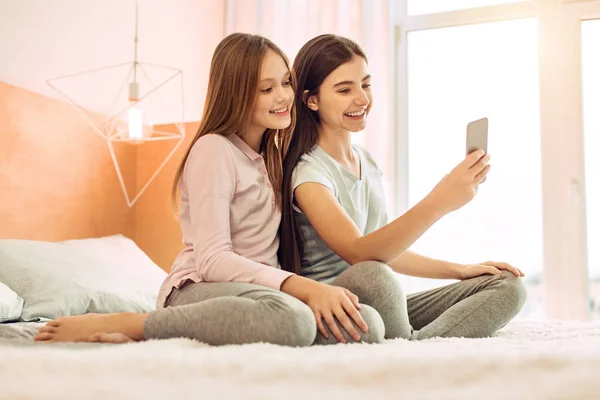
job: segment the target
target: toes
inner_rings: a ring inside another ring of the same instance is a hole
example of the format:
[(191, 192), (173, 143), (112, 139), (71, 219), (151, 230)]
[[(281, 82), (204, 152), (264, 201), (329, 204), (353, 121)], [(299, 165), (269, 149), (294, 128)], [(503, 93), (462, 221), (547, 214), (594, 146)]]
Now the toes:
[(88, 338), (88, 342), (101, 342), (102, 340), (102, 333), (97, 333), (92, 335)]
[(53, 321), (49, 321), (46, 325), (46, 326), (59, 327), (60, 325), (60, 320), (51, 320)]
[(109, 343), (116, 344), (120, 344), (132, 342), (136, 341), (131, 338), (121, 333), (97, 333), (89, 337), (88, 341), (91, 342)]
[(53, 334), (46, 332), (39, 332), (34, 338), (35, 341), (48, 341), (52, 339), (53, 338)]
[(40, 327), (39, 333), (44, 333), (42, 332), (51, 333), (56, 333), (58, 328), (51, 326), (46, 325), (41, 328)]

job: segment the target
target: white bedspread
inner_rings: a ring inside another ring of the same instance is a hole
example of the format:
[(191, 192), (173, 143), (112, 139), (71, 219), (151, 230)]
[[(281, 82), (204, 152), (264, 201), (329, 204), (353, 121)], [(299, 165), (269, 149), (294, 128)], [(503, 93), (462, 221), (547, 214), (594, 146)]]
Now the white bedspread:
[(435, 339), (419, 342), (396, 340), (380, 345), (341, 345), (298, 349), (262, 344), (241, 346), (211, 347), (190, 340), (176, 339), (120, 345), (44, 345), (15, 340), (0, 340), (0, 398), (87, 399), (156, 399), (213, 398), (332, 399), (411, 398), (416, 399), (600, 399), (600, 323), (523, 322), (519, 321), (509, 325), (491, 339)]

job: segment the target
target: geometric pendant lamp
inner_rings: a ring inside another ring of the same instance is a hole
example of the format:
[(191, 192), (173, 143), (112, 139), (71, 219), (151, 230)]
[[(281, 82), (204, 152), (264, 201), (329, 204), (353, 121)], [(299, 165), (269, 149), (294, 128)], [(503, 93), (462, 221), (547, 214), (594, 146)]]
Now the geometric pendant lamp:
[[(128, 206), (132, 207), (164, 167), (185, 139), (183, 108), (183, 75), (182, 70), (150, 63), (138, 62), (137, 57), (138, 5), (136, 0), (134, 51), (134, 61), (61, 76), (47, 80), (47, 84), (62, 96), (78, 113), (106, 142)], [(173, 141), (173, 148), (146, 182), (139, 189), (129, 190), (123, 177), (123, 172), (116, 154), (115, 147), (120, 143), (139, 145), (157, 141)], [(159, 125), (175, 124), (175, 132), (168, 132), (161, 130)], [(94, 89), (93, 97), (85, 88), (93, 85)], [(78, 100), (84, 93), (86, 98)]]

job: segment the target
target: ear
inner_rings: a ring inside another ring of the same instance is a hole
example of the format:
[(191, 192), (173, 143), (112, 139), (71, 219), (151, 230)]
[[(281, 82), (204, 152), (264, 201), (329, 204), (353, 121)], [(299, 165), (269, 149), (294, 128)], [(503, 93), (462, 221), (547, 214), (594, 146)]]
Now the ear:
[(309, 91), (305, 90), (302, 97), (303, 101), (311, 110), (316, 111), (318, 110), (318, 97), (315, 95), (309, 95)]

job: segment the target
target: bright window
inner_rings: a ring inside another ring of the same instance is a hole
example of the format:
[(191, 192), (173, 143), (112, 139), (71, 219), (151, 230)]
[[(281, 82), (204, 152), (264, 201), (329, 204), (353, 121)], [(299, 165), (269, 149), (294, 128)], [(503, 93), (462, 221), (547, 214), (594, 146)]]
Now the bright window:
[[(522, 317), (543, 317), (544, 309), (541, 281), (542, 265), (542, 216), (540, 115), (539, 108), (538, 27), (537, 18), (412, 32), (408, 33), (408, 183), (410, 207), (414, 205), (430, 192), (437, 182), (464, 158), (466, 126), (468, 122), (488, 116), (490, 126), (488, 148), (492, 160), (492, 170), (475, 199), (460, 210), (447, 216), (432, 227), (411, 249), (432, 257), (463, 263), (473, 263), (491, 260), (508, 262), (524, 270), (530, 287), (527, 308), (521, 313)], [(407, 278), (408, 292), (426, 289), (451, 282), (423, 279)]]
[(583, 109), (584, 126), (586, 190), (588, 266), (590, 286), (591, 303), (594, 319), (600, 319), (600, 186), (598, 175), (600, 168), (600, 54), (598, 50), (600, 46), (600, 20), (583, 21), (582, 26)]

